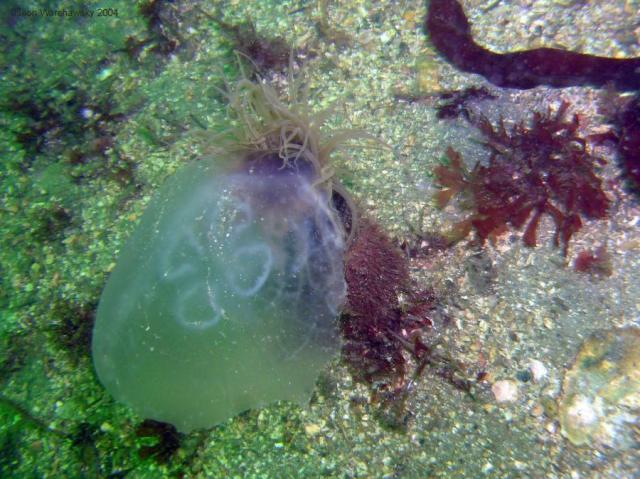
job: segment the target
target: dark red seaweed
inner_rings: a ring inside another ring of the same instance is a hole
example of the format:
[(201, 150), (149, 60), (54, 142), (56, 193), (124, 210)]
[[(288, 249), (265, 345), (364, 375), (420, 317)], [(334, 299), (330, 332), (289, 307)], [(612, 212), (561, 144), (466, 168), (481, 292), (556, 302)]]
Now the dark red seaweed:
[(430, 0), (425, 27), (435, 48), (449, 61), (463, 71), (482, 75), (490, 82), (501, 87), (527, 89), (542, 85), (557, 87), (580, 86), (588, 85), (601, 86), (610, 83), (620, 90), (631, 90), (640, 89), (640, 58), (618, 59), (585, 54), (552, 48), (543, 48), (499, 54), (482, 47), (475, 42), (471, 34), (470, 24), (460, 4), (455, 0)]
[(617, 120), (620, 132), (619, 137), (619, 148), (626, 173), (634, 182), (636, 187), (640, 187), (640, 96), (636, 95), (624, 109)]
[(549, 215), (555, 223), (554, 245), (562, 245), (563, 255), (567, 255), (568, 244), (572, 236), (583, 227), (582, 218), (597, 220), (607, 218), (610, 202), (602, 188), (602, 181), (596, 174), (596, 167), (601, 160), (591, 153), (586, 140), (578, 134), (579, 116), (567, 114), (569, 104), (563, 101), (555, 112), (535, 112), (530, 121), (523, 121), (508, 129), (502, 120), (494, 127), (487, 118), (481, 116), (474, 122), (486, 138), (485, 145), (492, 151), (488, 164), (477, 164), (471, 172), (465, 169), (460, 154), (450, 148), (447, 152), (450, 165), (440, 165), (435, 170), (437, 182), (442, 188), (436, 195), (437, 204), (441, 207), (459, 193), (469, 196), (474, 213), (456, 226), (451, 240), (461, 239), (474, 229), (482, 242), (506, 231), (509, 225), (517, 229), (525, 228), (522, 241), (529, 247), (536, 246), (538, 228), (542, 215)]
[[(408, 365), (404, 353), (409, 351), (416, 360), (421, 359), (428, 348), (420, 338), (420, 333), (431, 326), (430, 312), (436, 308), (437, 298), (429, 291), (415, 291), (411, 284), (408, 267), (408, 259), (393, 243), (381, 227), (369, 219), (360, 218), (356, 236), (346, 255), (345, 274), (348, 289), (346, 311), (341, 322), (341, 329), (344, 340), (342, 353), (345, 361), (350, 367), (356, 380), (372, 385), (377, 393), (400, 391), (406, 386)], [(399, 299), (401, 295), (405, 295), (407, 303), (401, 306)]]
[(574, 268), (577, 272), (590, 274), (596, 277), (607, 277), (613, 275), (613, 268), (612, 259), (605, 246), (600, 246), (594, 250), (590, 249), (581, 251), (576, 258), (574, 262)]

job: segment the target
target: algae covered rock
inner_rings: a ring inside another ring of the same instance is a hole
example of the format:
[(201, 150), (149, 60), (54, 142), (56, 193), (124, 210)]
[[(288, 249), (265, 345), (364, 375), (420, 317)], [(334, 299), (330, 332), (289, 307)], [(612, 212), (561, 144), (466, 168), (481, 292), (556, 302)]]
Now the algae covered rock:
[(571, 369), (566, 373), (563, 385), (563, 395), (560, 402), (559, 415), (563, 434), (575, 445), (604, 446), (619, 449), (638, 447), (638, 437), (634, 429), (640, 421), (640, 328), (628, 327), (596, 332), (583, 344)]

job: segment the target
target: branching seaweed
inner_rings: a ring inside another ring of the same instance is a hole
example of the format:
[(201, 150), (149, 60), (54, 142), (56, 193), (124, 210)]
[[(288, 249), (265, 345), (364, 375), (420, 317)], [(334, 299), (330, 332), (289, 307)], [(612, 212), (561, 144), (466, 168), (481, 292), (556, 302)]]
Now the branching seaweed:
[(492, 152), (487, 165), (477, 163), (472, 171), (466, 171), (460, 155), (450, 147), (447, 152), (451, 165), (437, 167), (434, 174), (442, 188), (436, 195), (437, 204), (441, 207), (458, 194), (467, 195), (471, 201), (472, 215), (454, 227), (453, 239), (462, 239), (474, 228), (481, 241), (506, 231), (508, 226), (519, 229), (526, 225), (523, 240), (526, 246), (536, 247), (538, 226), (543, 215), (550, 215), (556, 226), (554, 245), (562, 245), (563, 256), (567, 254), (570, 238), (583, 227), (583, 219), (603, 219), (607, 217), (610, 202), (602, 189), (602, 180), (595, 174), (595, 165), (604, 161), (591, 153), (586, 140), (578, 134), (580, 122), (578, 114), (568, 117), (569, 102), (563, 102), (554, 113), (550, 108), (546, 113), (535, 112), (530, 122), (520, 122), (508, 130), (502, 119), (495, 128), (486, 117), (481, 116), (473, 121), (486, 138), (485, 145)]
[(410, 280), (406, 256), (396, 247), (379, 226), (369, 219), (361, 218), (355, 238), (347, 254), (345, 276), (348, 287), (346, 311), (340, 324), (344, 341), (342, 356), (349, 367), (355, 380), (370, 385), (372, 393), (372, 401), (381, 405), (379, 413), (383, 415), (386, 423), (395, 427), (405, 427), (406, 402), (413, 385), (427, 366), (438, 375), (457, 388), (469, 393), (472, 385), (458, 373), (463, 369), (453, 359), (436, 352), (431, 344), (426, 342), (425, 335), (432, 326), (432, 319), (439, 307), (439, 300), (432, 290), (419, 290)]

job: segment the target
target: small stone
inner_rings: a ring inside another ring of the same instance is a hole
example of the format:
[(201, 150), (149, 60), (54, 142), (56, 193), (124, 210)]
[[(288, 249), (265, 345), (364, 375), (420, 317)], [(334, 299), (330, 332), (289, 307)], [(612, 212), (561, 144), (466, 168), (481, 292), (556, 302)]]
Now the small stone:
[(306, 434), (310, 436), (314, 436), (318, 434), (321, 430), (321, 429), (320, 425), (311, 423), (313, 424), (309, 424), (305, 425), (305, 430)]
[(490, 473), (494, 468), (493, 464), (489, 462), (488, 462), (483, 465), (482, 470), (483, 473), (486, 474)]
[(103, 422), (100, 427), (100, 431), (105, 433), (109, 433), (113, 431), (113, 426), (108, 422)]
[(574, 427), (583, 429), (588, 433), (597, 428), (599, 420), (603, 413), (602, 401), (601, 398), (596, 398), (596, 401), (592, 401), (591, 398), (578, 395), (574, 399), (568, 406), (566, 409), (566, 415), (567, 421)]
[(97, 76), (98, 80), (104, 80), (108, 78), (112, 75), (113, 71), (113, 69), (107, 67), (100, 71)]
[(415, 28), (416, 24), (419, 20), (419, 18), (418, 13), (414, 10), (409, 10), (403, 14), (403, 18), (405, 21), (409, 30)]
[(381, 42), (384, 44), (385, 44), (391, 41), (395, 35), (394, 32), (388, 31), (384, 31), (380, 37)]
[(518, 386), (514, 381), (510, 380), (500, 380), (495, 383), (492, 387), (492, 391), (495, 397), (497, 402), (501, 403), (508, 402), (515, 402), (518, 398)]
[(531, 415), (534, 417), (541, 417), (544, 413), (544, 408), (540, 403), (536, 403), (531, 410)]
[(556, 419), (558, 414), (558, 405), (555, 399), (551, 397), (543, 397), (541, 400), (541, 404), (544, 410), (546, 416), (552, 419)]
[(531, 360), (529, 364), (529, 370), (535, 382), (539, 382), (543, 380), (547, 376), (548, 372), (547, 368), (544, 365), (541, 361), (537, 360)]
[(80, 115), (85, 119), (89, 119), (93, 117), (94, 113), (94, 112), (91, 108), (85, 107), (80, 109)]

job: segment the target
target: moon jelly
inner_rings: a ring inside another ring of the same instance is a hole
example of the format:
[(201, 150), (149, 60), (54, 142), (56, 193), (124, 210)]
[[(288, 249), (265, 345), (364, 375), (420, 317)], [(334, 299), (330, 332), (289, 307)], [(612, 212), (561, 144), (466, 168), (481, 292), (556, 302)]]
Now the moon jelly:
[(261, 117), (247, 127), (235, 151), (188, 164), (167, 180), (153, 198), (134, 233), (121, 252), (100, 300), (93, 339), (93, 358), (98, 377), (111, 394), (145, 417), (172, 423), (181, 431), (213, 426), (245, 410), (280, 400), (307, 402), (319, 372), (341, 347), (336, 319), (346, 298), (343, 259), (347, 234), (332, 201), (336, 189), (325, 164), (332, 145), (321, 147), (318, 132), (303, 111), (292, 112), (276, 101), (272, 89), (245, 81), (231, 99), (244, 106), (242, 112), (260, 112)]

